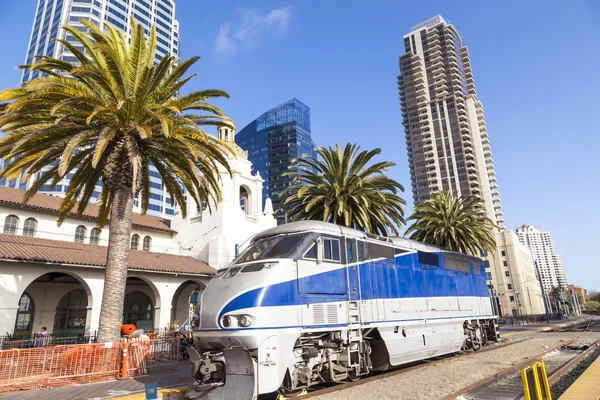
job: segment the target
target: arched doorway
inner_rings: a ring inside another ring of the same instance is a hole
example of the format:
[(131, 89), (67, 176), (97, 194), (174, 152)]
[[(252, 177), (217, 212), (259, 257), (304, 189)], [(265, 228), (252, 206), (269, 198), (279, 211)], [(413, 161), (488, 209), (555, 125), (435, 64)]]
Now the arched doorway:
[(32, 335), (34, 314), (35, 312), (35, 306), (33, 300), (30, 295), (25, 292), (21, 297), (19, 303), (15, 325), (14, 332), (14, 337), (29, 337)]
[(147, 331), (151, 331), (157, 328), (155, 316), (158, 305), (157, 295), (154, 288), (150, 286), (147, 282), (140, 278), (130, 276), (127, 280), (126, 292), (124, 301), (123, 316), (123, 323), (130, 324), (135, 324), (137, 329), (143, 329)]
[(135, 324), (137, 328), (148, 329), (152, 329), (154, 326), (153, 322), (154, 318), (154, 306), (152, 301), (148, 295), (140, 291), (133, 291), (126, 294), (125, 299), (124, 308), (123, 323), (128, 324)]
[(46, 327), (48, 333), (57, 338), (68, 337), (76, 337), (80, 334), (86, 335), (89, 325), (93, 301), (90, 290), (86, 283), (70, 273), (58, 272), (49, 272), (38, 277), (27, 286), (19, 299), (19, 306), (15, 322), (14, 332), (20, 334), (33, 334), (40, 331), (41, 327)]
[(186, 281), (180, 285), (174, 294), (172, 302), (171, 313), (171, 321), (177, 321), (179, 327), (185, 327), (189, 326), (193, 328), (197, 328), (197, 321), (195, 317), (198, 315), (201, 296), (205, 286), (202, 283), (194, 281)]
[(85, 330), (87, 317), (87, 295), (84, 289), (76, 289), (69, 292), (63, 296), (56, 307), (53, 329), (53, 335), (56, 337), (75, 337), (85, 334)]

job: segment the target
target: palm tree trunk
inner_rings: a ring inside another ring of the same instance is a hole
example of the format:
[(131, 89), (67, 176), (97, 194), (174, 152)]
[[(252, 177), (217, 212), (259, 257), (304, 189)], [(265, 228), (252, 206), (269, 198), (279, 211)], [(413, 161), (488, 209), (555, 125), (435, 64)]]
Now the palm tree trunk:
[(114, 191), (111, 209), (110, 225), (107, 261), (99, 325), (98, 342), (115, 342), (120, 340), (120, 328), (123, 318), (124, 297), (126, 285), (132, 223), (133, 194), (130, 187), (120, 187)]

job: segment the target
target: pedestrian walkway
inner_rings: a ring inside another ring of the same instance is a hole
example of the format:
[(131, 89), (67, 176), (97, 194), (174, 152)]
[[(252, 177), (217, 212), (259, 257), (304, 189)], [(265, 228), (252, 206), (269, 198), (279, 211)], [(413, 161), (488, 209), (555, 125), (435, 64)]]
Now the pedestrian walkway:
[(500, 326), (500, 337), (503, 338), (521, 334), (542, 331), (548, 331), (555, 328), (559, 328), (578, 323), (583, 321), (586, 319), (583, 317), (578, 317), (573, 319), (558, 321), (551, 321), (550, 323), (538, 324), (530, 324), (514, 326)]
[[(64, 400), (93, 400), (110, 399), (130, 395), (135, 393), (144, 392), (146, 383), (156, 383), (158, 388), (184, 387), (192, 383), (193, 379), (190, 374), (190, 365), (188, 360), (182, 360), (177, 365), (152, 368), (147, 375), (129, 379), (108, 381), (108, 382), (75, 385), (43, 390), (34, 390), (18, 392), (14, 392), (0, 396), (1, 400), (55, 400), (59, 399)], [(143, 395), (140, 399), (145, 399)]]
[(558, 400), (596, 400), (600, 399), (600, 358), (597, 358), (586, 370), (563, 394)]

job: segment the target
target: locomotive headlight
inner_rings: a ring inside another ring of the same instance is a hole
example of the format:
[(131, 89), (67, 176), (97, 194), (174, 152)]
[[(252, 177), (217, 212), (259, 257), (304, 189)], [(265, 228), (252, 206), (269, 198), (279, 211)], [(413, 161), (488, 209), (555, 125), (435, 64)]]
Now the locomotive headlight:
[(231, 326), (231, 321), (232, 323), (231, 317), (227, 316), (224, 316), (222, 320), (222, 324), (224, 327), (228, 327)]
[(246, 315), (243, 315), (238, 318), (238, 325), (241, 327), (248, 327), (251, 325), (252, 321), (250, 316)]

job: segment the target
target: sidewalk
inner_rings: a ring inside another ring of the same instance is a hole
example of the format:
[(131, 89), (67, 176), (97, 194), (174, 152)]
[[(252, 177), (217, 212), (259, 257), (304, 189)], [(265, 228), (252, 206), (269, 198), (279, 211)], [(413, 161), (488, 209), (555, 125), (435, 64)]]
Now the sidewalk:
[(575, 318), (566, 320), (551, 321), (550, 323), (538, 324), (532, 324), (512, 326), (500, 326), (500, 338), (508, 337), (521, 334), (534, 332), (541, 331), (548, 331), (554, 328), (558, 328), (563, 327), (584, 321), (587, 318), (580, 316)]
[[(50, 389), (14, 392), (0, 396), (1, 400), (59, 400), (94, 400), (109, 399), (121, 396), (125, 396), (140, 392), (144, 392), (146, 383), (156, 383), (158, 388), (181, 387), (189, 385), (193, 382), (193, 378), (191, 377), (189, 360), (182, 360), (177, 365), (153, 368), (149, 370), (149, 374), (144, 376), (129, 379), (89, 384), (73, 385)], [(141, 400), (146, 397), (142, 395)]]

